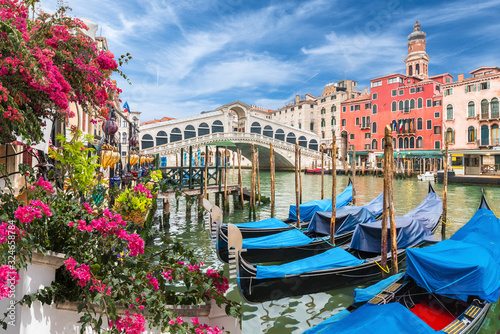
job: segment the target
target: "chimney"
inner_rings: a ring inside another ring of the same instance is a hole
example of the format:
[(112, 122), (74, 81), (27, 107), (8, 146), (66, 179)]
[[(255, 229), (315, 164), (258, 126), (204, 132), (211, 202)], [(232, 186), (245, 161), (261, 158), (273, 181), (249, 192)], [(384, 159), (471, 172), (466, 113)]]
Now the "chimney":
[(462, 82), (464, 79), (464, 74), (462, 73), (463, 74), (459, 74), (457, 78), (458, 83), (459, 82)]
[(295, 98), (295, 103), (299, 103), (300, 99), (300, 95), (296, 95)]

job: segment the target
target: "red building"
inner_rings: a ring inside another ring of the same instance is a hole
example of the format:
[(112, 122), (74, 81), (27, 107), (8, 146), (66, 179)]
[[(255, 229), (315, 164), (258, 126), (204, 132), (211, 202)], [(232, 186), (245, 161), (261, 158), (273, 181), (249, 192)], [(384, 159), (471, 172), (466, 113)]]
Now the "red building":
[[(349, 112), (355, 99), (345, 101), (342, 105), (342, 111), (346, 108), (346, 112), (341, 113), (341, 134), (343, 141), (342, 147), (355, 148), (359, 157), (357, 164), (365, 160), (375, 163), (376, 157), (383, 153), (383, 147), (384, 127), (390, 124), (394, 139), (394, 149), (405, 155), (408, 150), (420, 151), (421, 156), (430, 157), (434, 154), (433, 150), (441, 150), (442, 133), (443, 129), (441, 85), (452, 81), (452, 77), (449, 73), (428, 77), (428, 64), (429, 58), (425, 49), (425, 33), (420, 30), (420, 25), (418, 21), (414, 26), (414, 30), (408, 37), (408, 55), (405, 59), (406, 67), (406, 75), (400, 74), (392, 74), (376, 78), (371, 80), (371, 99), (364, 99), (363, 104), (371, 104), (371, 110), (362, 108)], [(360, 120), (369, 119), (370, 127), (369, 131)]]

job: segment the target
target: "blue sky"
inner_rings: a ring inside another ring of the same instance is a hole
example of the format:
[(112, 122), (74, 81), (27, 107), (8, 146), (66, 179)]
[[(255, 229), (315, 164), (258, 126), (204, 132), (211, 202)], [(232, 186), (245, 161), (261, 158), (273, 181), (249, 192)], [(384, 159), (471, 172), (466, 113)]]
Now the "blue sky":
[[(73, 9), (72, 15), (88, 18), (99, 25), (99, 34), (106, 37), (111, 51), (117, 56), (129, 52), (135, 58), (121, 69), (131, 78), (132, 86), (116, 77), (123, 92), (121, 99), (128, 102), (131, 108), (142, 112), (141, 121), (164, 117), (182, 117), (213, 109), (236, 100), (272, 109), (280, 108), (296, 94), (319, 96), (325, 84), (346, 78), (356, 80), (360, 89), (368, 85), (371, 78), (396, 72), (404, 73), (403, 60), (407, 53), (407, 39), (417, 18), (427, 34), (427, 51), (430, 57), (429, 71), (431, 75), (449, 72), (455, 77), (460, 73), (467, 73), (480, 66), (500, 66), (500, 23), (498, 19), (500, 4), (499, 0), (487, 1), (453, 0), (445, 1), (390, 0), (386, 1), (347, 1), (325, 0), (296, 1), (194, 0), (123, 0), (119, 1), (99, 0), (66, 0), (67, 5)], [(41, 0), (42, 7), (51, 13), (56, 8), (56, 0)]]

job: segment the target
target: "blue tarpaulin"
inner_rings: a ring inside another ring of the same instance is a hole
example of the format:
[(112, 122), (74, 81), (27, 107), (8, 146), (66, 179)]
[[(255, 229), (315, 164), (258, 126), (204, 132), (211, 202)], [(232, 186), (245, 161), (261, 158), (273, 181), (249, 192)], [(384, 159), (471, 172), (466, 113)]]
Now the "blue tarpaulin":
[(316, 240), (307, 236), (297, 229), (287, 231), (271, 235), (253, 238), (247, 238), (243, 239), (243, 249), (275, 248), (280, 247), (286, 247), (304, 245), (308, 244)]
[[(311, 201), (304, 203), (299, 206), (300, 210), (300, 217), (301, 221), (306, 221), (306, 222), (311, 220), (315, 212), (320, 211), (332, 211), (332, 199), (325, 199), (323, 200), (317, 200)], [(336, 196), (336, 208), (340, 208), (345, 206), (352, 201), (352, 186), (349, 182), (349, 184), (342, 193)], [(296, 209), (296, 205), (290, 205), (289, 212), (289, 219), (293, 220), (297, 219)]]
[[(338, 235), (349, 232), (354, 230), (356, 225), (360, 223), (364, 223), (377, 220), (375, 219), (383, 212), (383, 193), (370, 202), (363, 206), (345, 206), (336, 210), (336, 221), (342, 223), (337, 223), (335, 234)], [(308, 232), (315, 232), (320, 234), (329, 235), (330, 231), (330, 225), (332, 212), (331, 211), (319, 211), (314, 214), (308, 228)]]
[(376, 295), (398, 280), (405, 274), (400, 273), (399, 274), (393, 275), (383, 280), (382, 280), (375, 284), (365, 288), (356, 288), (354, 291), (354, 303), (366, 302), (373, 298)]
[(239, 227), (248, 228), (273, 228), (288, 227), (290, 226), (279, 219), (275, 218), (270, 218), (264, 220), (253, 222), (241, 223), (233, 224)]
[[(422, 202), (413, 210), (403, 216), (395, 218), (397, 233), (397, 241), (398, 249), (406, 248), (419, 243), (423, 241), (432, 234), (431, 228), (435, 225), (442, 213), (442, 201), (434, 191), (430, 191)], [(381, 244), (382, 220), (376, 222), (359, 224), (355, 227), (350, 247), (356, 249), (363, 251), (376, 253), (380, 253)], [(388, 218), (388, 231), (390, 231), (390, 223)]]
[(332, 316), (315, 326), (304, 332), (304, 334), (315, 334), (326, 333), (331, 326), (350, 314), (352, 313), (345, 309), (340, 312)]
[(260, 279), (285, 277), (287, 275), (295, 275), (318, 270), (329, 269), (351, 266), (356, 266), (365, 263), (365, 261), (357, 258), (343, 249), (338, 247), (336, 247), (320, 254), (303, 259), (280, 265), (267, 265), (269, 266), (256, 265), (257, 271), (256, 279)]
[(469, 296), (477, 296), (490, 302), (494, 302), (498, 300), (500, 293), (500, 220), (489, 209), (479, 209), (469, 222), (465, 225), (449, 239), (432, 246), (421, 249), (412, 249), (407, 251), (407, 275), (413, 278), (418, 285), (430, 292), (449, 297), (466, 301)]
[[(337, 322), (317, 333), (328, 334), (326, 333), (337, 334), (386, 334), (390, 333), (407, 334), (411, 334), (415, 333), (422, 334), (434, 334), (437, 332), (428, 325), (409, 310), (399, 303), (390, 303), (388, 304), (380, 305), (366, 304)], [(316, 332), (307, 332), (311, 334)]]

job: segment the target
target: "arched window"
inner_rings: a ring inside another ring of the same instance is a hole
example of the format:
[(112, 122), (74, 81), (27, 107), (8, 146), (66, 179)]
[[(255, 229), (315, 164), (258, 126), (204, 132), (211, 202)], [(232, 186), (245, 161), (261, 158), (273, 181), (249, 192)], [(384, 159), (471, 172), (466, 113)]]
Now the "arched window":
[(177, 141), (181, 141), (182, 139), (182, 133), (180, 129), (178, 128), (173, 128), (170, 134), (170, 142), (172, 143)]
[(198, 136), (202, 136), (210, 134), (210, 128), (208, 124), (204, 122), (200, 124), (198, 128)]
[(481, 128), (481, 145), (487, 146), (488, 144), (489, 146), (489, 130), (488, 125), (482, 125)]
[(454, 144), (454, 138), (455, 140), (454, 131), (452, 128), (448, 128), (446, 131), (445, 137), (446, 135), (446, 141), (447, 139), (448, 143)]
[(396, 138), (393, 138), (393, 148), (396, 149), (397, 148), (396, 143)]
[(469, 126), (468, 128), (467, 135), (468, 139), (468, 143), (475, 143), (477, 139), (477, 135), (476, 130), (474, 126)]
[(372, 107), (372, 114), (377, 114), (377, 108), (378, 108), (376, 104), (375, 103)]
[(408, 72), (410, 77), (411, 76), (413, 75), (413, 70), (412, 65), (409, 65)]
[(410, 149), (414, 149), (415, 147), (415, 139), (416, 138), (412, 137), (410, 139)]
[(321, 114), (326, 114), (326, 111), (324, 107), (321, 109)]
[(410, 109), (415, 109), (415, 99), (411, 99), (410, 102)]
[(403, 111), (404, 109), (404, 101), (402, 100), (400, 101), (399, 102), (399, 111)]
[(127, 134), (128, 133), (124, 132), (123, 131), (121, 139), (122, 143), (123, 144), (127, 144)]
[(215, 120), (212, 124), (212, 133), (224, 132), (224, 128), (223, 123), (219, 120)]
[(307, 148), (307, 140), (305, 136), (300, 136), (298, 139), (299, 146)]
[(257, 122), (253, 122), (251, 125), (251, 127), (250, 132), (252, 133), (256, 133), (261, 134), (261, 128), (262, 130), (260, 123)]
[(405, 100), (404, 103), (404, 111), (407, 112), (408, 112), (410, 108), (410, 104), (409, 100)]
[(194, 127), (195, 126), (189, 125), (188, 124), (185, 128), (184, 133), (184, 139), (188, 139), (191, 138), (196, 137), (196, 131)]
[(391, 110), (394, 111), (392, 112), (397, 111), (397, 101), (393, 101), (392, 103), (392, 107)]
[(491, 118), (499, 118), (499, 102), (497, 98), (492, 98), (491, 101)]
[(420, 74), (420, 66), (419, 65), (421, 64), (416, 64), (415, 67), (415, 73), (416, 75)]
[(318, 151), (318, 144), (316, 140), (314, 139), (313, 139), (309, 141), (309, 149), (313, 150)]
[(404, 148), (404, 141), (402, 137), (400, 137), (398, 141), (398, 146), (400, 149)]
[(453, 120), (454, 117), (453, 112), (453, 106), (450, 104), (448, 104), (446, 108), (447, 113), (446, 114), (446, 119), (449, 120)]
[(296, 135), (292, 132), (291, 132), (289, 133), (288, 133), (286, 138), (286, 142), (293, 144), (295, 144), (296, 139)]
[(417, 121), (417, 126), (416, 130), (423, 130), (423, 120), (422, 118), (418, 118)]
[(471, 118), (475, 118), (475, 103), (472, 101), (471, 100), (468, 104), (468, 116), (466, 117)]
[(273, 130), (271, 126), (267, 125), (264, 127), (263, 134), (263, 135), (268, 137), (273, 138)]
[(381, 150), (385, 150), (384, 143), (385, 145), (385, 140), (383, 137), (381, 140)]
[(378, 123), (374, 122), (372, 124), (372, 133), (377, 133), (377, 124)]
[(275, 135), (275, 139), (283, 141), (285, 140), (285, 135), (283, 130), (281, 129), (277, 129)]
[(418, 137), (416, 143), (416, 147), (419, 148), (423, 148), (423, 139), (422, 137)]
[(489, 117), (489, 102), (485, 99), (484, 98), (481, 102), (481, 119), (488, 119)]
[(154, 143), (152, 135), (146, 134), (142, 137), (141, 144), (141, 149), (145, 149), (149, 148), (154, 147)]
[(417, 108), (421, 109), (422, 107), (423, 109), (423, 98), (418, 98), (417, 103)]
[(405, 138), (404, 139), (404, 149), (408, 149), (409, 147), (409, 138), (407, 137)]
[(493, 124), (491, 127), (491, 145), (498, 145), (500, 144), (499, 135), (499, 125), (497, 124)]
[(164, 131), (159, 131), (156, 136), (156, 146), (163, 145), (168, 143), (168, 136), (166, 132)]
[(372, 143), (371, 147), (372, 145), (372, 150), (376, 150), (378, 149), (377, 146), (377, 140), (375, 139), (372, 140)]

